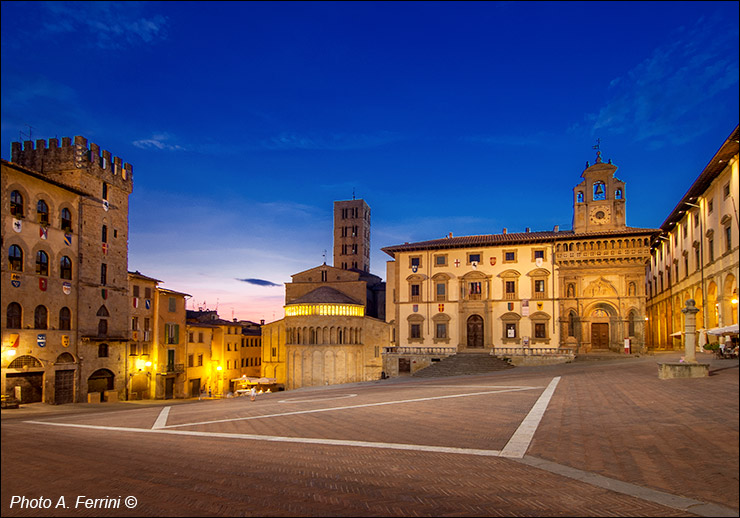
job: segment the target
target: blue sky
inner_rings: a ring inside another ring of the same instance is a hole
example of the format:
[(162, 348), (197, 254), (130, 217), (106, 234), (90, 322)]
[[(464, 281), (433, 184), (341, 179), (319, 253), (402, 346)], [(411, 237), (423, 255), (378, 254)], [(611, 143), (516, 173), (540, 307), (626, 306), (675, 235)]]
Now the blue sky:
[(364, 198), (372, 209), (371, 271), (385, 279), (386, 246), (453, 235), (469, 235), (571, 227), (573, 190), (588, 159), (593, 163), (597, 137), (605, 159), (612, 159), (626, 188), (628, 226), (657, 228), (738, 122), (738, 2), (729, 2), (127, 2), (1, 2), (2, 158), (10, 159), (11, 142), (26, 139), (30, 128), (34, 139), (81, 135), (134, 165), (134, 191), (130, 199), (129, 268), (164, 281), (162, 286), (194, 295), (188, 307), (218, 307), (221, 317), (271, 321), (283, 317), (284, 288), (291, 275), (322, 263), (324, 250), (331, 265), (333, 200)]

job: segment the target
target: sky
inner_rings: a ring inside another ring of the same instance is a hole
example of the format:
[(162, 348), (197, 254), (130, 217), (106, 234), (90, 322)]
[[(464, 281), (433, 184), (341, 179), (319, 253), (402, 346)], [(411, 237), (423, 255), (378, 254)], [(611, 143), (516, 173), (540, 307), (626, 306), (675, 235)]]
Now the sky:
[(1, 2), (1, 157), (9, 160), (13, 141), (83, 136), (133, 165), (134, 188), (129, 200), (129, 269), (162, 280), (162, 287), (191, 294), (187, 309), (217, 308), (221, 317), (270, 322), (282, 318), (286, 283), (295, 274), (332, 260), (333, 201), (363, 198), (371, 208), (371, 272), (386, 279), (387, 246), (442, 237), (513, 232), (572, 228), (572, 191), (588, 161), (595, 162), (597, 138), (604, 158), (619, 166), (615, 176), (624, 181), (628, 226), (657, 229), (738, 123), (739, 2)]

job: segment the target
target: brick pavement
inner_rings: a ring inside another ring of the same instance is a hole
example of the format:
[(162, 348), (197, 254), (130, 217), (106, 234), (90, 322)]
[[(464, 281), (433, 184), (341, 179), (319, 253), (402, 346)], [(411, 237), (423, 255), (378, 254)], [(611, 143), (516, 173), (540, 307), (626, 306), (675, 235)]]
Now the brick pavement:
[[(441, 379), (398, 379), (270, 394), (253, 403), (239, 399), (178, 404), (171, 409), (167, 426), (220, 419), (242, 419), (203, 425), (170, 428), (183, 431), (251, 434), (323, 440), (333, 439), (500, 450), (554, 376), (561, 378), (524, 459), (383, 448), (192, 436), (182, 437), (157, 433), (57, 427), (26, 423), (21, 414), (2, 413), (2, 512), (4, 516), (130, 516), (649, 516), (738, 515), (738, 362), (712, 360), (713, 375), (703, 380), (658, 380), (655, 356), (633, 360), (519, 368), (492, 374)], [(9, 509), (10, 497), (16, 495), (66, 497), (69, 506), (79, 493), (95, 497), (135, 495), (140, 503), (136, 509), (53, 509), (40, 511)], [(126, 411), (66, 412), (37, 419), (42, 421), (151, 429), (163, 405), (149, 405)], [(496, 386), (537, 387), (514, 392), (474, 395)], [(412, 399), (419, 401), (396, 404), (386, 403)]]

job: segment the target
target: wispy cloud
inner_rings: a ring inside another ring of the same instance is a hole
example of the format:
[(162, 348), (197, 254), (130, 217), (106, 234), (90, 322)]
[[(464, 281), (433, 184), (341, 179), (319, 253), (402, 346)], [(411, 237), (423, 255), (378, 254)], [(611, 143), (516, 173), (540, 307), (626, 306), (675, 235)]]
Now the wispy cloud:
[(270, 281), (261, 279), (247, 278), (242, 279), (236, 279), (236, 280), (250, 284), (266, 287), (279, 287), (283, 285), (276, 283)]
[(609, 87), (609, 101), (599, 111), (586, 116), (586, 124), (593, 133), (605, 129), (618, 134), (631, 134), (636, 141), (649, 141), (649, 147), (658, 148), (668, 143), (679, 144), (689, 141), (704, 131), (708, 124), (697, 123), (696, 117), (709, 123), (719, 110), (723, 109), (724, 103), (715, 101), (719, 94), (737, 95), (736, 89), (730, 91), (738, 82), (737, 26), (724, 24), (722, 20), (700, 18), (692, 27), (680, 29), (670, 42), (654, 50), (651, 55), (624, 75), (612, 80)]
[(383, 145), (400, 139), (399, 135), (391, 132), (381, 132), (373, 134), (360, 134), (334, 133), (325, 135), (289, 133), (285, 132), (262, 141), (262, 147), (273, 150), (293, 149), (316, 150), (345, 150), (371, 148)]
[(172, 138), (169, 134), (164, 133), (152, 135), (150, 139), (144, 139), (133, 141), (132, 144), (137, 147), (143, 149), (154, 149), (170, 151), (183, 151), (186, 149), (178, 144), (171, 144), (166, 142)]
[(85, 35), (93, 46), (104, 49), (119, 49), (141, 44), (148, 44), (167, 38), (167, 18), (161, 15), (144, 16), (139, 12), (146, 7), (147, 2), (44, 2), (45, 12), (43, 26), (49, 36), (56, 36), (63, 33), (75, 33), (76, 36)]

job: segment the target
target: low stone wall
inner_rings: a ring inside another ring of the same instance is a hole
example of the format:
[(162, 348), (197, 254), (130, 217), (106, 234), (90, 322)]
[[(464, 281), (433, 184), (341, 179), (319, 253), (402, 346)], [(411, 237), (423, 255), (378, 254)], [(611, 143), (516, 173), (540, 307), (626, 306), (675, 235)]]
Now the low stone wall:
[(671, 362), (664, 363), (658, 363), (658, 379), (692, 378), (707, 377), (709, 376), (709, 364), (705, 363)]

